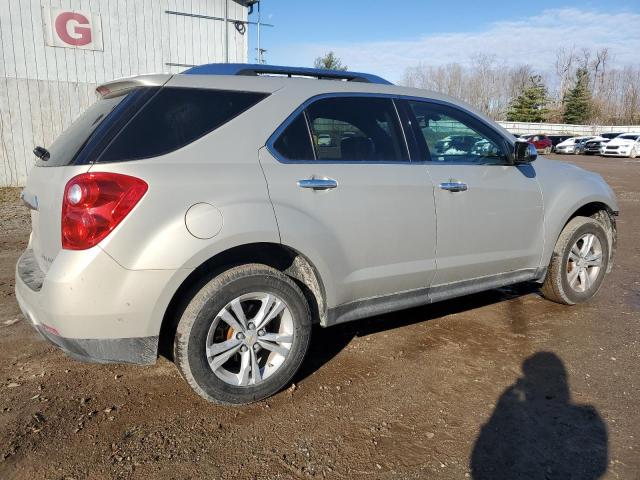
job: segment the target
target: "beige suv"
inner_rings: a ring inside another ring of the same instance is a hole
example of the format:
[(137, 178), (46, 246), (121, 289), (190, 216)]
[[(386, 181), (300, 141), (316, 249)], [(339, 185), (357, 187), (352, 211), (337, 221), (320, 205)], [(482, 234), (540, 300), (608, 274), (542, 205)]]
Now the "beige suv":
[(462, 103), (439, 94), (395, 86), (374, 75), (295, 68), (242, 65), (204, 65), (178, 75), (141, 76), (100, 85), (98, 101), (50, 146), (33, 150), (38, 159), (21, 196), (32, 211), (32, 235), (16, 269), (16, 295), (23, 313), (43, 336), (74, 357), (100, 362), (154, 363), (160, 352), (173, 360), (194, 390), (209, 400), (224, 403), (246, 403), (272, 395), (290, 382), (306, 355), (314, 322), (324, 327), (519, 282), (540, 282), (544, 296), (569, 305), (594, 296), (611, 266), (616, 241), (615, 216), (618, 209), (614, 194), (600, 176), (560, 162), (538, 158), (535, 149)]

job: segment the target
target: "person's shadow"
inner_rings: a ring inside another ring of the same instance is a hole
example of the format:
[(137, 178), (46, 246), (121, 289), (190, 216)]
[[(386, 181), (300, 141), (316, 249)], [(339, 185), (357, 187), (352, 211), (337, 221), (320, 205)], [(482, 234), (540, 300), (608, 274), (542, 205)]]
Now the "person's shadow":
[(549, 352), (539, 352), (524, 360), (522, 367), (523, 375), (502, 394), (490, 419), (482, 428), (474, 447), (470, 460), (472, 475), (475, 480), (520, 479), (575, 479), (586, 480), (599, 478), (606, 472), (608, 463), (608, 437), (605, 423), (593, 406), (572, 404), (565, 368), (559, 356)]

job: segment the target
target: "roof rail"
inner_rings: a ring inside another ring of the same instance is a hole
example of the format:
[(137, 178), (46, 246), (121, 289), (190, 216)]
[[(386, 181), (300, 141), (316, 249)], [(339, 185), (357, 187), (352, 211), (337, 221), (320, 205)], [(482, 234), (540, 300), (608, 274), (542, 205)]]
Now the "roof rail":
[(213, 63), (193, 67), (181, 73), (188, 74), (217, 75), (240, 75), (244, 76), (273, 75), (285, 75), (290, 77), (295, 76), (311, 77), (319, 79), (329, 79), (381, 84), (390, 84), (392, 83), (378, 76), (370, 74), (357, 72), (310, 68), (302, 67), (292, 67), (271, 65), (257, 64), (221, 63)]

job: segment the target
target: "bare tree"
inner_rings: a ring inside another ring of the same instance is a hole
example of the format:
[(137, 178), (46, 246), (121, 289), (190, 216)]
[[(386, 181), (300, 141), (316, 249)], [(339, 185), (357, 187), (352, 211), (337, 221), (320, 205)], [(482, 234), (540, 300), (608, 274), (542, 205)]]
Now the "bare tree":
[(594, 51), (573, 47), (569, 49), (559, 48), (556, 53), (554, 68), (546, 72), (536, 72), (532, 66), (526, 64), (510, 66), (494, 56), (480, 54), (472, 56), (466, 65), (454, 63), (434, 67), (423, 62), (406, 69), (403, 81), (404, 85), (440, 92), (465, 101), (494, 119), (504, 120), (509, 106), (530, 84), (531, 78), (539, 76), (547, 87), (550, 101), (547, 112), (547, 121), (562, 122), (563, 110), (563, 101), (568, 91), (574, 87), (577, 68), (587, 68), (593, 102), (592, 123), (605, 125), (640, 124), (640, 66), (631, 66), (616, 68), (613, 55), (608, 48), (602, 48)]
[(563, 46), (556, 51), (555, 71), (559, 79), (559, 83), (557, 103), (561, 104), (570, 86), (570, 81), (574, 76), (574, 72), (576, 60), (575, 47), (573, 47), (567, 51)]

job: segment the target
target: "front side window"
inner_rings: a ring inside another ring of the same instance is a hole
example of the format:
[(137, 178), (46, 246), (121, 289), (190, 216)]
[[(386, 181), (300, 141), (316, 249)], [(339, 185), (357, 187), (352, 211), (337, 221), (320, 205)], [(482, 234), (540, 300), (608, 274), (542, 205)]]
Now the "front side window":
[(408, 101), (410, 112), (413, 116), (414, 130), (418, 131), (416, 140), (429, 152), (428, 158), (434, 162), (450, 162), (472, 164), (507, 164), (508, 160), (498, 134), (494, 132), (480, 121), (455, 108), (435, 103), (415, 101)]

